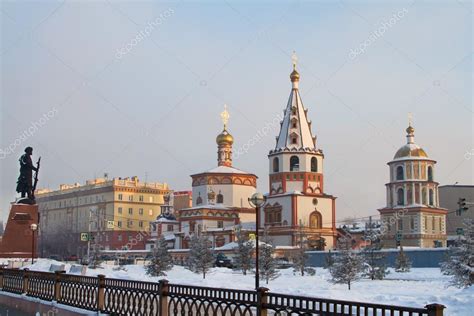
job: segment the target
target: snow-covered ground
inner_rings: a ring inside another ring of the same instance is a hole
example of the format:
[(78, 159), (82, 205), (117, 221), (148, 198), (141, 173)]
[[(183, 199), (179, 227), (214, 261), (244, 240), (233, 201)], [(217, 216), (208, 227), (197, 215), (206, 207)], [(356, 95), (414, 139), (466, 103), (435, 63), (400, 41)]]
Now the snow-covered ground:
[[(460, 289), (448, 286), (449, 277), (442, 275), (438, 268), (414, 268), (408, 273), (397, 273), (392, 270), (385, 280), (375, 281), (363, 279), (353, 284), (352, 289), (348, 290), (346, 285), (336, 285), (329, 282), (330, 276), (327, 270), (317, 267), (315, 276), (304, 276), (294, 275), (292, 269), (281, 270), (281, 276), (275, 280), (271, 281), (268, 285), (261, 281), (261, 285), (269, 288), (272, 292), (288, 294), (377, 303), (421, 307), (431, 303), (439, 303), (447, 306), (446, 315), (474, 315), (474, 287), (466, 289)], [(254, 283), (253, 275), (244, 276), (240, 273), (224, 268), (213, 268), (204, 281), (201, 276), (179, 266), (176, 266), (164, 277), (172, 283), (238, 289), (253, 289)], [(143, 265), (133, 265), (125, 266), (125, 270), (114, 270), (113, 266), (105, 265), (103, 269), (88, 270), (86, 275), (93, 276), (104, 274), (110, 278), (146, 281), (157, 281), (161, 278), (147, 277)], [(49, 260), (41, 259), (32, 266), (26, 266), (32, 270), (48, 271), (52, 263), (60, 265), (60, 262)], [(70, 265), (66, 265), (65, 271), (69, 271)]]

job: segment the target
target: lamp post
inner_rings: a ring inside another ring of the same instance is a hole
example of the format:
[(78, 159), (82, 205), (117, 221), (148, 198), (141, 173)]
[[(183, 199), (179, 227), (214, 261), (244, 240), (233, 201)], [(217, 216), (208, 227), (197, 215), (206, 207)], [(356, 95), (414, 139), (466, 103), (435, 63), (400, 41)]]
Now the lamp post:
[(259, 286), (259, 237), (260, 219), (259, 212), (261, 207), (265, 204), (266, 200), (266, 197), (262, 194), (257, 192), (253, 194), (251, 198), (248, 199), (249, 203), (256, 208), (256, 264), (255, 266), (256, 270), (255, 285), (255, 289), (258, 290)]
[(38, 226), (38, 225), (33, 223), (33, 224), (30, 225), (30, 228), (32, 232), (32, 264), (34, 264), (35, 248), (35, 231), (37, 230)]

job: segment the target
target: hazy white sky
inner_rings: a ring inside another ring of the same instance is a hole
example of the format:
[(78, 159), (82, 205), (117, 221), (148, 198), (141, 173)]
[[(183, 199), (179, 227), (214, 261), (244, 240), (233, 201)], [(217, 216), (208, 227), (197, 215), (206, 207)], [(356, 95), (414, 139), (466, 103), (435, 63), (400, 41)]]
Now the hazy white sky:
[[(191, 189), (190, 175), (216, 166), (215, 136), (222, 130), (219, 114), (227, 102), (231, 116), (229, 128), (235, 139), (235, 148), (243, 146), (283, 111), (290, 91), (291, 51), (297, 50), (301, 77), (300, 90), (320, 146), (325, 152), (325, 180), (327, 193), (337, 196), (337, 217), (374, 215), (385, 203), (385, 183), (389, 180), (387, 163), (404, 143), (408, 112), (413, 112), (416, 140), (438, 163), (435, 176), (441, 184), (472, 183), (474, 162), (472, 88), (472, 7), (469, 1), (277, 1), (186, 1), (176, 2), (124, 1), (2, 2), (0, 14), (1, 24), (1, 168), (0, 207), (6, 216), (10, 202), (14, 200), (19, 157), (28, 144), (35, 148), (35, 160), (40, 154), (43, 160), (40, 187), (56, 188), (62, 183), (83, 182), (106, 172), (112, 177), (138, 176), (144, 179), (169, 183), (173, 190)], [(237, 157), (235, 167), (258, 174), (260, 191), (267, 192), (267, 153), (273, 148), (278, 130), (273, 129), (244, 155)], [(30, 128), (32, 136), (22, 136)]]

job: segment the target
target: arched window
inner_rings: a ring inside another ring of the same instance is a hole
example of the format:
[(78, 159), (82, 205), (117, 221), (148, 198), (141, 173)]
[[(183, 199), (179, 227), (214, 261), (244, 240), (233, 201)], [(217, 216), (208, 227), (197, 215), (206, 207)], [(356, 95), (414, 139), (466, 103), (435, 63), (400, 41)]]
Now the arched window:
[(273, 172), (279, 172), (279, 158), (277, 157), (276, 156), (273, 160)]
[(318, 164), (317, 159), (316, 157), (312, 157), (311, 160), (311, 172), (318, 172)]
[(402, 166), (398, 166), (396, 170), (396, 180), (404, 180), (404, 170)]
[(431, 188), (429, 191), (429, 205), (432, 206), (434, 205), (434, 192)]
[(290, 159), (290, 171), (299, 171), (299, 158), (296, 156), (292, 156)]
[(217, 203), (222, 204), (224, 203), (224, 198), (222, 194), (220, 192), (217, 196)]
[(430, 166), (428, 166), (427, 175), (428, 173), (428, 181), (433, 181), (433, 168)]
[(398, 188), (397, 195), (397, 205), (404, 205), (405, 203), (404, 195), (404, 191), (401, 187), (399, 190)]
[(322, 219), (321, 214), (317, 211), (315, 211), (310, 214), (309, 224), (310, 222), (310, 228), (318, 228), (318, 229), (322, 227)]
[(422, 190), (422, 203), (423, 205), (427, 205), (427, 189), (424, 187)]

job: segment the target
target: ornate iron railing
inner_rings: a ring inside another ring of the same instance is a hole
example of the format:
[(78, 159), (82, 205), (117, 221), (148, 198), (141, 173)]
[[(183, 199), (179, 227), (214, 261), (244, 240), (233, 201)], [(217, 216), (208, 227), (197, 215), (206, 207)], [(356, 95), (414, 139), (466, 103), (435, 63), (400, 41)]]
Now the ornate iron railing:
[(224, 315), (247, 316), (251, 316), (256, 314), (257, 304), (257, 295), (255, 291), (234, 290), (226, 289), (220, 289), (205, 287), (200, 287), (177, 285), (170, 284), (166, 295), (168, 298), (168, 315)]
[(117, 279), (105, 279), (105, 285), (104, 312), (116, 315), (158, 315), (160, 310), (159, 306), (160, 298), (160, 284), (158, 283), (121, 280)]
[(295, 296), (272, 293), (263, 287), (255, 291), (226, 289), (169, 284), (166, 280), (162, 280), (158, 283), (109, 279), (102, 275), (91, 277), (64, 274), (64, 272), (49, 273), (10, 269), (0, 269), (0, 287), (1, 291), (27, 295), (49, 301), (55, 301), (59, 303), (89, 310), (98, 311), (112, 315), (176, 316), (180, 315), (219, 316), (223, 315), (236, 316), (265, 316), (269, 315), (282, 316), (327, 316), (331, 315), (386, 316), (443, 316), (444, 305), (436, 304), (428, 305), (423, 308), (417, 308), (356, 302), (310, 297)]
[(31, 271), (27, 271), (28, 283), (28, 288), (27, 295), (33, 297), (39, 298), (43, 300), (50, 301), (54, 300), (55, 297), (54, 293), (55, 289), (56, 278), (55, 274), (50, 273)]
[(98, 291), (99, 279), (95, 277), (89, 277), (63, 274), (60, 277), (60, 288), (58, 302), (59, 303), (80, 308), (94, 311), (98, 310)]
[(428, 308), (416, 308), (395, 306), (378, 304), (364, 303), (348, 301), (327, 299), (307, 297), (299, 297), (273, 293), (269, 293), (266, 297), (265, 307), (270, 314), (279, 315), (362, 315), (375, 316), (379, 315), (402, 316), (406, 315), (413, 316), (418, 316), (429, 315)]

